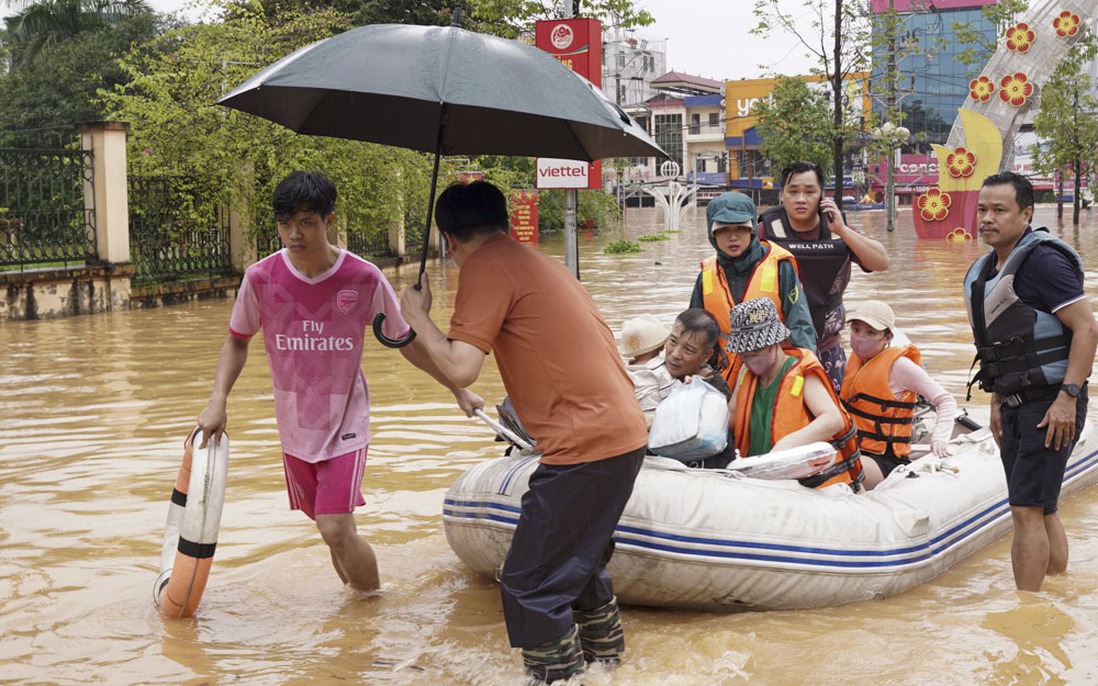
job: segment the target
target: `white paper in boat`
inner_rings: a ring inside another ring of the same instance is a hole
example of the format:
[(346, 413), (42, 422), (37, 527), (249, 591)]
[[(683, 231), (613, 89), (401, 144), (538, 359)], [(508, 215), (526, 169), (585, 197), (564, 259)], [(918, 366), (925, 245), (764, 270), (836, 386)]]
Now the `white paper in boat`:
[(817, 474), (835, 460), (836, 448), (825, 442), (814, 442), (807, 445), (757, 456), (739, 457), (726, 466), (728, 470), (737, 471), (751, 478), (774, 480), (785, 479), (798, 479)]

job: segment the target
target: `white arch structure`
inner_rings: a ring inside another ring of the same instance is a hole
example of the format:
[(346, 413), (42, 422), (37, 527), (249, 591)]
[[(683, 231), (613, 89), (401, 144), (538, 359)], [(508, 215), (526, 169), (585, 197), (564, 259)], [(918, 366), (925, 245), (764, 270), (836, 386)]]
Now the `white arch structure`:
[[(962, 108), (983, 115), (996, 125), (1002, 137), (1003, 149), (1000, 170), (1010, 168), (1013, 163), (1015, 138), (1026, 116), (1039, 102), (1040, 88), (1052, 74), (1072, 45), (1082, 38), (1098, 17), (1098, 3), (1093, 0), (1043, 0), (1028, 12), (1025, 21), (1036, 34), (1031, 46), (1023, 52), (1009, 49), (1005, 37), (999, 36), (997, 49), (979, 75), (989, 78), (997, 87), (1002, 76), (1023, 73), (1035, 87), (1035, 91), (1022, 106), (1017, 107), (1001, 99), (996, 91), (986, 102), (967, 97)], [(1076, 35), (1062, 38), (1057, 36), (1052, 23), (1065, 11), (1080, 17), (1080, 29)], [(960, 115), (952, 127), (947, 145), (951, 148), (966, 145), (966, 138)]]
[(644, 186), (644, 191), (654, 197), (657, 205), (664, 211), (664, 232), (677, 232), (687, 211), (696, 207), (696, 194), (699, 188), (698, 184), (682, 184), (677, 180), (680, 173), (680, 167), (676, 162), (669, 160), (663, 163), (660, 168), (660, 175), (668, 178), (667, 186)]

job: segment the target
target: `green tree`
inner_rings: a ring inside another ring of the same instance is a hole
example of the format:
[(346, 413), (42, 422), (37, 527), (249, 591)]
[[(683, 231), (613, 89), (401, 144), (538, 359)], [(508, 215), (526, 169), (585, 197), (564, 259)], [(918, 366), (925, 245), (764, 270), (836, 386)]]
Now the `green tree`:
[[(557, 3), (543, 0), (468, 0), (473, 19), (477, 22), (479, 30), (510, 38), (533, 35), (535, 21), (556, 18), (554, 8)], [(579, 6), (579, 16), (596, 19), (608, 24), (624, 28), (633, 28), (651, 25), (655, 20), (649, 12), (636, 6), (632, 0), (584, 0)]]
[[(268, 208), (271, 189), (286, 173), (295, 169), (323, 169), (340, 188), (339, 214), (346, 230), (354, 235), (372, 236), (386, 231), (391, 222), (404, 218), (412, 241), (423, 222), (430, 168), (426, 155), (402, 149), (339, 139), (301, 135), (260, 118), (216, 105), (217, 98), (259, 70), (300, 47), (350, 28), (345, 16), (328, 10), (290, 11), (272, 22), (258, 5), (227, 7), (221, 22), (185, 26), (161, 35), (149, 50), (133, 53), (122, 62), (129, 81), (103, 96), (110, 117), (131, 123), (128, 145), (132, 173), (188, 178), (189, 192), (204, 209), (194, 209), (200, 216), (216, 205), (252, 206), (261, 224), (257, 230), (269, 235), (274, 231)], [(447, 164), (442, 182), (450, 178)]]
[(143, 13), (125, 17), (113, 25), (85, 31), (58, 43), (21, 67), (0, 77), (0, 121), (6, 129), (21, 129), (69, 126), (76, 122), (101, 120), (105, 118), (101, 103), (97, 98), (97, 91), (104, 88), (111, 89), (128, 79), (117, 60), (134, 46), (145, 43), (161, 33), (166, 25), (166, 18), (152, 13)]
[[(1081, 189), (1087, 182), (1098, 159), (1098, 99), (1090, 94), (1091, 82), (1082, 67), (1098, 53), (1095, 37), (1091, 35), (1074, 45), (1041, 90), (1039, 110), (1034, 119), (1034, 130), (1044, 145), (1035, 151), (1035, 160), (1041, 171), (1056, 174), (1060, 180), (1069, 169), (1074, 182), (1073, 205), (1073, 224), (1079, 226), (1081, 209)], [(1063, 217), (1062, 182), (1057, 189), (1058, 217)]]
[(467, 18), (470, 10), (470, 3), (465, 0), (265, 0), (262, 5), (268, 18), (275, 18), (290, 10), (303, 10), (310, 11), (318, 9), (331, 10), (347, 17), (353, 26), (385, 23), (431, 25), (450, 25), (454, 9), (459, 7)]
[(18, 13), (5, 19), (4, 41), (10, 53), (10, 69), (15, 70), (24, 69), (34, 62), (41, 54), (55, 49), (77, 36), (115, 26), (132, 16), (152, 13), (146, 0), (40, 0), (36, 2), (17, 0), (5, 0), (8, 7), (22, 7)]
[[(868, 58), (862, 49), (870, 42), (869, 25), (859, 11), (858, 5), (852, 0), (801, 0), (802, 11), (795, 13), (785, 9), (783, 0), (755, 0), (753, 12), (758, 23), (751, 33), (767, 37), (778, 31), (789, 34), (820, 64), (811, 72), (825, 77), (831, 89), (831, 105), (829, 130), (835, 198), (841, 209), (844, 178), (844, 156), (849, 143), (857, 136), (862, 127), (860, 121), (851, 126), (846, 90), (846, 85), (853, 73), (864, 70), (868, 65)], [(799, 135), (807, 135), (813, 128), (799, 131)], [(807, 28), (800, 18), (809, 17)]]
[(800, 78), (778, 78), (770, 97), (759, 102), (756, 108), (757, 128), (761, 141), (760, 152), (779, 168), (800, 160), (812, 161), (820, 165), (826, 176), (832, 168), (832, 143), (834, 138), (829, 100), (825, 93), (814, 89)]
[[(555, 18), (557, 3), (537, 0), (264, 0), (263, 7), (268, 17), (277, 17), (287, 10), (303, 10), (328, 9), (347, 17), (355, 26), (382, 23), (434, 25), (449, 25), (457, 8), (462, 12), (461, 27), (511, 38), (533, 35), (535, 20)], [(626, 28), (651, 25), (654, 20), (647, 11), (637, 8), (632, 0), (586, 0), (580, 4), (580, 16), (595, 18), (607, 23)], [(249, 0), (235, 0), (245, 6)]]

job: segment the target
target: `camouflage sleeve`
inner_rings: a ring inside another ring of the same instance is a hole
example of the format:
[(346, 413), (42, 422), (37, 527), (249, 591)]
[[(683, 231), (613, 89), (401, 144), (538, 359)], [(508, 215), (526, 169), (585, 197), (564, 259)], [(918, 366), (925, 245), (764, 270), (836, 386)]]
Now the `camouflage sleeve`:
[(782, 298), (782, 308), (784, 322), (791, 332), (790, 338), (793, 345), (800, 348), (808, 349), (816, 354), (816, 333), (802, 285), (792, 265), (787, 262), (781, 262), (779, 269), (779, 275)]

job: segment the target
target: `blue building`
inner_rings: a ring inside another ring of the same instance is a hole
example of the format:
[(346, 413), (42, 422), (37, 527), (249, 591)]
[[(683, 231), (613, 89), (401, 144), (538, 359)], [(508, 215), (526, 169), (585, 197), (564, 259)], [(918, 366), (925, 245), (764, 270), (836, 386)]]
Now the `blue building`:
[[(913, 134), (910, 150), (927, 151), (930, 143), (945, 144), (960, 107), (969, 95), (969, 84), (992, 53), (997, 37), (996, 27), (984, 17), (981, 8), (995, 2), (991, 0), (872, 0), (871, 9), (878, 17), (888, 12), (890, 7), (898, 12), (902, 23), (890, 61), (889, 47), (882, 36), (875, 36), (872, 77), (875, 113), (883, 119), (890, 96), (887, 75), (891, 61), (895, 77), (891, 97), (905, 115), (903, 123)], [(981, 34), (982, 40), (977, 43), (963, 43), (957, 37), (956, 25), (970, 26)], [(970, 65), (962, 64), (961, 57), (966, 50), (974, 50), (976, 61)]]

